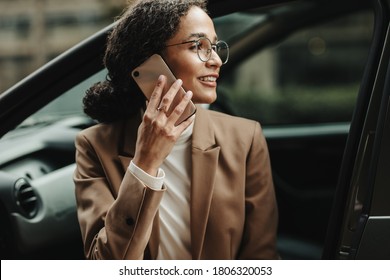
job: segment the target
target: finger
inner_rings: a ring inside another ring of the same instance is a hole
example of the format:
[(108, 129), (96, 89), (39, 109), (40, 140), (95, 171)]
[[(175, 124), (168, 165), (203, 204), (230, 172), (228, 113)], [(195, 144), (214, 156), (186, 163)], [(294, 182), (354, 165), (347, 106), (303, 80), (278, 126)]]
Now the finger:
[(179, 134), (181, 135), (182, 132), (188, 127), (192, 124), (195, 119), (195, 115), (193, 115), (187, 119), (179, 124), (179, 125), (175, 127), (178, 129), (179, 129)]
[(190, 101), (193, 95), (192, 91), (187, 91), (189, 92), (186, 92), (181, 100), (178, 104), (173, 110), (170, 116), (169, 117), (169, 121), (175, 123), (176, 123), (179, 118), (181, 117)]
[(163, 96), (159, 105), (157, 108), (159, 111), (163, 111), (168, 117), (170, 114), (170, 107), (176, 95), (179, 91), (183, 83), (181, 79), (179, 79), (175, 81), (169, 89)]
[(160, 75), (157, 81), (156, 85), (150, 98), (148, 104), (147, 109), (152, 110), (154, 110), (159, 106), (161, 98), (166, 81), (166, 77), (164, 75)]

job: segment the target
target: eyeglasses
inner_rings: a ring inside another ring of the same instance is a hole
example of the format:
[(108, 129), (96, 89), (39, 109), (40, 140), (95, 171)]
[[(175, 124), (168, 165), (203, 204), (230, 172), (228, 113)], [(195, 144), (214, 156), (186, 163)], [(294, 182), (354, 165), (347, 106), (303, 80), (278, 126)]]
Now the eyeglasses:
[(208, 38), (204, 37), (197, 38), (199, 39), (184, 42), (175, 44), (167, 45), (166, 47), (176, 46), (179, 45), (191, 43), (195, 44), (194, 47), (196, 47), (197, 54), (200, 60), (204, 62), (206, 62), (211, 58), (212, 50), (213, 50), (217, 53), (221, 60), (223, 64), (226, 64), (228, 60), (229, 56), (229, 49), (228, 44), (224, 41), (217, 41), (214, 45)]

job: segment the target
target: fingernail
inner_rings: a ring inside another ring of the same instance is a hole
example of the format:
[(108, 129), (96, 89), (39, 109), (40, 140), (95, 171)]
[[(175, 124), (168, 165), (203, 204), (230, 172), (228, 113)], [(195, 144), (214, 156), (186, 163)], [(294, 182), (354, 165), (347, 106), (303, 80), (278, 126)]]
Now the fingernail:
[(176, 83), (180, 85), (182, 84), (182, 80), (181, 79), (177, 79)]
[(159, 82), (162, 82), (164, 78), (163, 74), (162, 76), (161, 74), (158, 79)]
[(192, 95), (193, 95), (192, 91), (187, 91), (185, 95), (187, 97), (185, 98), (191, 99)]

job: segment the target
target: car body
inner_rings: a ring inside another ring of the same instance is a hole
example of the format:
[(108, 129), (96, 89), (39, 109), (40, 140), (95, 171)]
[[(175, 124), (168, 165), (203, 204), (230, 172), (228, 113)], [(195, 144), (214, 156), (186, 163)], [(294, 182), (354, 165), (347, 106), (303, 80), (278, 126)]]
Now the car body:
[[(390, 50), (387, 33), (390, 19), (388, 1), (381, 0), (365, 1), (324, 1), (210, 0), (208, 6), (219, 36), (229, 43), (231, 52), (229, 63), (223, 66), (219, 81), (218, 100), (210, 109), (258, 120), (262, 125), (269, 147), (280, 216), (278, 239), (278, 247), (282, 259), (390, 259), (390, 112), (389, 91), (390, 73), (388, 69)], [(78, 226), (72, 177), (75, 166), (74, 157), (74, 139), (79, 131), (96, 123), (82, 113), (82, 96), (90, 85), (105, 78), (106, 72), (102, 64), (105, 41), (114, 23), (56, 58), (0, 95), (0, 229), (0, 246), (2, 259), (84, 259), (80, 231)], [(349, 26), (341, 28), (347, 20)]]

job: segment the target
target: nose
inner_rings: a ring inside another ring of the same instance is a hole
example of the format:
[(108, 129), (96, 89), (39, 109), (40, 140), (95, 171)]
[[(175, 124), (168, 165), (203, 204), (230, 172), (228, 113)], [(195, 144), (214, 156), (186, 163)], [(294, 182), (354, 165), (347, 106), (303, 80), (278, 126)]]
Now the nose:
[(210, 59), (206, 62), (209, 67), (218, 67), (218, 68), (222, 66), (222, 61), (217, 52), (213, 49), (212, 48)]

